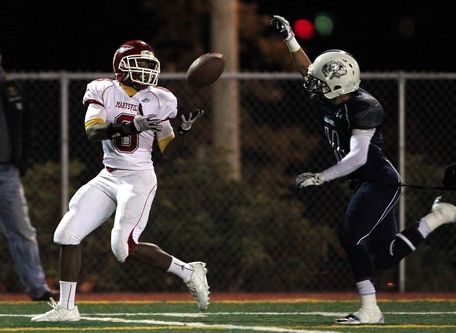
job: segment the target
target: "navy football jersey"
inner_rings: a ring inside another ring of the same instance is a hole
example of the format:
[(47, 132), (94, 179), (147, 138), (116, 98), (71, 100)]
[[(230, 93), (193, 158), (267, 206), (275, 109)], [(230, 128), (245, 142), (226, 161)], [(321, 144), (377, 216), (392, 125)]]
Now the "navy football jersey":
[(383, 125), (384, 114), (383, 107), (373, 96), (363, 89), (359, 88), (356, 92), (352, 93), (352, 98), (346, 102), (338, 105), (334, 105), (328, 100), (324, 98), (315, 101), (322, 115), (324, 133), (334, 153), (337, 163), (350, 151), (350, 140), (352, 129), (375, 129), (375, 133), (371, 140), (368, 152), (368, 158), (366, 164), (361, 167), (347, 177), (361, 181), (368, 180), (379, 180), (385, 168), (390, 166), (385, 156), (383, 149), (383, 136), (379, 128)]

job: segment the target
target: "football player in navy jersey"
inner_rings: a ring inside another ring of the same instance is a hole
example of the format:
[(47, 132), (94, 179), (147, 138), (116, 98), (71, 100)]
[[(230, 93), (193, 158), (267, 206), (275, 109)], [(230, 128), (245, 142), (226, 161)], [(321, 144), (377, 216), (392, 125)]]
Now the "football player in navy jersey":
[(396, 264), (403, 258), (415, 250), (418, 244), (440, 225), (456, 221), (456, 207), (437, 198), (433, 204), (431, 212), (415, 224), (398, 233), (394, 215), (394, 208), (400, 195), (400, 176), (383, 151), (383, 137), (380, 129), (383, 123), (384, 111), (378, 100), (360, 87), (360, 69), (355, 59), (349, 53), (339, 50), (330, 50), (322, 53), (312, 62), (298, 43), (288, 21), (280, 16), (273, 16), (271, 24), (282, 36), (289, 49), (297, 69), (305, 79), (304, 88), (311, 100), (315, 102), (322, 115), (324, 133), (334, 153), (337, 164), (321, 172), (306, 172), (297, 176), (296, 185), (300, 188), (311, 186), (318, 186), (338, 178), (346, 177), (357, 184), (339, 228), (339, 239), (347, 254), (361, 299), (361, 304), (359, 310), (345, 317), (336, 319), (337, 324), (375, 324), (384, 322), (383, 315), (376, 302), (376, 293), (373, 280), (376, 271), (389, 268)]

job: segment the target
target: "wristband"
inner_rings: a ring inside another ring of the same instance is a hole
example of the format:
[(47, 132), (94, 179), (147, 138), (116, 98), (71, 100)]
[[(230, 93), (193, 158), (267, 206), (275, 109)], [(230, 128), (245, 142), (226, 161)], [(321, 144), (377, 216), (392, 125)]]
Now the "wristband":
[(107, 127), (107, 134), (109, 139), (115, 138), (117, 137), (130, 136), (128, 135), (139, 133), (139, 132), (136, 128), (133, 121), (126, 123), (109, 123)]
[(297, 52), (301, 47), (297, 41), (295, 37), (294, 37), (289, 40), (285, 40), (285, 44), (286, 43), (288, 47), (290, 52)]

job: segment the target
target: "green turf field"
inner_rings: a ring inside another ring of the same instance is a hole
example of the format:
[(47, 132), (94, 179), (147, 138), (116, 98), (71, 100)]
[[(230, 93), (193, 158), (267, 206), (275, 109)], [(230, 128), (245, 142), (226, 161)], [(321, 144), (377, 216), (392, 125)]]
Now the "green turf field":
[(16, 302), (0, 302), (0, 332), (149, 332), (153, 331), (168, 332), (289, 332), (393, 332), (397, 333), (404, 332), (456, 332), (456, 301), (406, 301), (380, 302), (387, 323), (383, 325), (357, 326), (348, 327), (332, 324), (332, 319), (336, 316), (344, 315), (349, 311), (356, 310), (357, 303), (349, 301), (336, 302), (330, 301), (296, 302), (213, 302), (207, 312), (199, 312), (194, 303), (184, 302), (122, 303), (94, 302), (82, 302), (78, 303), (82, 318), (80, 322), (72, 323), (31, 323), (30, 316), (47, 311), (49, 307), (46, 303)]

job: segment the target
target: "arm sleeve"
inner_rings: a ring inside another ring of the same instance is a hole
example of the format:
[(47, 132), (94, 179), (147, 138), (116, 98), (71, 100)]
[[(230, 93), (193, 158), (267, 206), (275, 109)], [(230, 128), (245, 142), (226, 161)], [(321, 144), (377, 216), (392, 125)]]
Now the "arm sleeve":
[(177, 114), (177, 99), (174, 94), (170, 91), (166, 89), (158, 86), (154, 93), (159, 98), (160, 104), (160, 108), (158, 116), (162, 121), (169, 119), (175, 118)]
[(168, 120), (161, 122), (162, 128), (160, 131), (156, 132), (156, 135), (159, 148), (162, 153), (165, 150), (167, 145), (175, 138), (175, 135), (173, 129), (169, 120)]
[(369, 146), (371, 139), (375, 133), (375, 129), (369, 129), (365, 130), (357, 129), (353, 129), (350, 141), (350, 152), (337, 164), (327, 169), (320, 173), (321, 177), (326, 181), (330, 181), (350, 174), (365, 164), (367, 160)]
[(106, 111), (104, 107), (98, 104), (96, 104), (90, 103), (88, 107), (86, 112), (85, 119), (85, 128), (86, 130), (90, 127), (96, 124), (102, 124), (106, 123)]
[(173, 95), (172, 95), (165, 101), (163, 110), (164, 118), (165, 119), (171, 119), (176, 117), (177, 113), (177, 100), (175, 96)]

